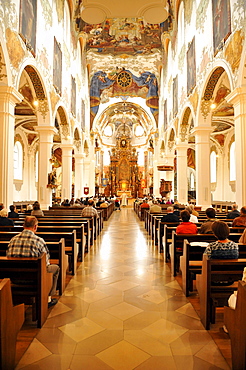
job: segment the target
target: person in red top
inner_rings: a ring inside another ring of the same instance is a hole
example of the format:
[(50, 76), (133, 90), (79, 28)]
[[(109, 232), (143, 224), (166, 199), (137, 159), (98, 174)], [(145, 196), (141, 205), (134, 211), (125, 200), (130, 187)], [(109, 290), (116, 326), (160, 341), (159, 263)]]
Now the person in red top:
[(139, 206), (142, 208), (149, 208), (149, 204), (148, 204), (146, 199), (144, 199), (142, 204)]
[(180, 215), (182, 220), (181, 224), (176, 228), (176, 234), (197, 234), (198, 232), (197, 226), (194, 223), (190, 222), (189, 221), (190, 217), (190, 213), (186, 210), (182, 210)]

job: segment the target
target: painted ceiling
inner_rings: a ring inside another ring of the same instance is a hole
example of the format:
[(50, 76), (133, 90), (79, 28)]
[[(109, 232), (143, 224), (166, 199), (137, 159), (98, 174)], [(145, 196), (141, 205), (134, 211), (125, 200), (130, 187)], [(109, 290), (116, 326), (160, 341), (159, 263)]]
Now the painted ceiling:
[(95, 25), (84, 24), (83, 30), (87, 35), (86, 50), (93, 50), (97, 53), (119, 55), (125, 53), (125, 54), (136, 55), (140, 54), (143, 55), (150, 54), (161, 48), (161, 35), (163, 31), (163, 24), (154, 24), (144, 23), (143, 19), (139, 18), (119, 18), (115, 19), (106, 19), (103, 23)]

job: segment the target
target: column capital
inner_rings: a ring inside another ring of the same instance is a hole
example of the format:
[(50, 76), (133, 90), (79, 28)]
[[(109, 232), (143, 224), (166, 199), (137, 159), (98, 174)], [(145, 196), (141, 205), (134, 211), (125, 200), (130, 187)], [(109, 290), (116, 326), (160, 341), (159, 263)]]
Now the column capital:
[(242, 86), (235, 89), (228, 95), (225, 98), (228, 103), (234, 104), (238, 104), (239, 102), (246, 103), (246, 86)]
[(202, 126), (197, 126), (192, 129), (191, 134), (194, 134), (195, 136), (203, 134), (207, 134), (206, 135), (211, 133), (212, 131), (213, 133), (213, 129), (210, 124), (209, 126), (205, 125), (207, 126), (203, 125), (205, 126), (200, 125)]
[(23, 100), (23, 96), (14, 88), (9, 86), (0, 86), (0, 99), (1, 99), (5, 98), (12, 101), (12, 103), (16, 103), (15, 104), (20, 102)]
[(49, 134), (53, 134), (57, 132), (57, 129), (53, 126), (47, 125), (43, 126), (45, 125), (37, 125), (39, 126), (34, 126), (35, 131)]

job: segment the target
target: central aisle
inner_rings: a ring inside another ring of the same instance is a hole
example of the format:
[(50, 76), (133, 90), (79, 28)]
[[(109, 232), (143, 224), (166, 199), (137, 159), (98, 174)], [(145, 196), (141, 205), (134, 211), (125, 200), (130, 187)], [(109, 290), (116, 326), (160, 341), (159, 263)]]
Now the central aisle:
[(161, 369), (230, 369), (208, 332), (203, 327), (194, 309), (184, 295), (176, 280), (170, 276), (170, 270), (156, 250), (144, 229), (144, 223), (140, 222), (133, 210), (124, 207), (121, 211), (115, 211), (108, 222), (104, 222), (104, 228), (94, 247), (80, 266), (75, 277), (71, 280), (59, 302), (52, 310), (47, 321), (21, 360), (17, 368), (30, 369), (74, 370), (117, 369), (127, 370), (136, 369), (156, 370)]

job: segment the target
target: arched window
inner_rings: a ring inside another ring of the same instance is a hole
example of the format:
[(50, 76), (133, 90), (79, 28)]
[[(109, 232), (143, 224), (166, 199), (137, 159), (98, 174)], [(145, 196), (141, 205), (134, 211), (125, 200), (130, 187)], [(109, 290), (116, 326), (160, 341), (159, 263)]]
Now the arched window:
[(214, 151), (212, 151), (210, 155), (210, 171), (211, 183), (216, 183), (217, 179), (217, 175), (216, 160), (217, 162), (216, 152)]
[(103, 165), (105, 166), (109, 166), (110, 164), (110, 155), (109, 151), (105, 150), (103, 154)]
[(143, 150), (139, 150), (138, 155), (138, 165), (140, 166), (144, 166), (144, 151)]
[(190, 177), (190, 189), (193, 190), (195, 189), (195, 180), (194, 173), (191, 172)]
[(14, 179), (17, 180), (22, 180), (23, 178), (23, 149), (21, 143), (18, 141), (17, 140), (14, 146)]
[(231, 144), (230, 149), (230, 181), (235, 181), (236, 179), (236, 175), (235, 162), (236, 164), (235, 159), (235, 141)]

